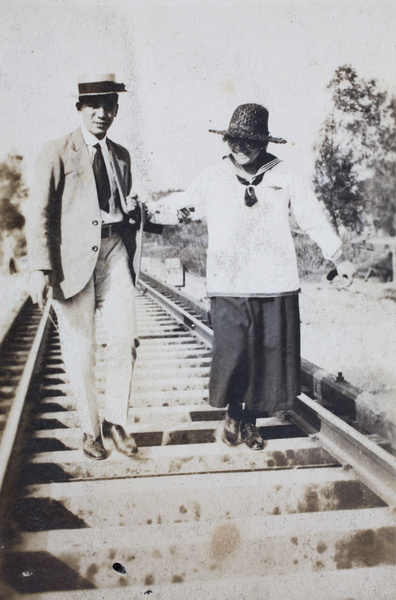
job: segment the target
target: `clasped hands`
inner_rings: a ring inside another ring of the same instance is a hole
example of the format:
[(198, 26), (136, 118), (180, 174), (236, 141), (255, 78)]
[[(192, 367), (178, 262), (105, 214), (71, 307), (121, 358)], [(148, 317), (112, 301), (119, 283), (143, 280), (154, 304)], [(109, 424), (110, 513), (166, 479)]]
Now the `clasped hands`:
[[(137, 224), (139, 224), (141, 219), (141, 206), (145, 211), (145, 206), (139, 203), (137, 194), (133, 194), (133, 195), (126, 197), (126, 206), (129, 217)], [(146, 210), (145, 213), (146, 215)]]

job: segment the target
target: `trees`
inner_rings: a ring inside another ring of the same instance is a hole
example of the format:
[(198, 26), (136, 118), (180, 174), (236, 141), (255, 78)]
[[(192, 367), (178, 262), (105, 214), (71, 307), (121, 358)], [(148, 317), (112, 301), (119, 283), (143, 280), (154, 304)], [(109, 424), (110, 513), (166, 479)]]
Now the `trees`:
[(380, 150), (373, 155), (371, 162), (372, 172), (372, 176), (364, 182), (364, 188), (370, 203), (374, 226), (377, 231), (381, 230), (385, 233), (392, 236), (396, 236), (396, 136), (395, 132), (396, 118), (396, 100), (394, 97), (385, 108), (383, 119), (383, 124), (379, 127), (378, 134), (379, 144)]
[(380, 89), (374, 80), (367, 81), (359, 77), (351, 66), (345, 65), (337, 69), (328, 87), (332, 93), (333, 108), (322, 129), (320, 143), (316, 146), (317, 156), (315, 166), (314, 185), (319, 198), (323, 200), (337, 229), (342, 225), (358, 233), (369, 224), (389, 235), (395, 235), (396, 215), (396, 141), (394, 133), (396, 122), (396, 100)]
[(27, 190), (23, 179), (22, 166), (22, 157), (18, 155), (7, 156), (5, 161), (0, 164), (0, 230), (22, 229), (26, 221), (20, 211), (21, 202), (27, 195)]
[(25, 240), (22, 231), (26, 220), (20, 210), (21, 204), (27, 195), (27, 190), (24, 182), (22, 168), (22, 157), (18, 155), (8, 156), (6, 160), (0, 163), (0, 261), (7, 269), (13, 262), (15, 265), (15, 258), (22, 253), (25, 245)]

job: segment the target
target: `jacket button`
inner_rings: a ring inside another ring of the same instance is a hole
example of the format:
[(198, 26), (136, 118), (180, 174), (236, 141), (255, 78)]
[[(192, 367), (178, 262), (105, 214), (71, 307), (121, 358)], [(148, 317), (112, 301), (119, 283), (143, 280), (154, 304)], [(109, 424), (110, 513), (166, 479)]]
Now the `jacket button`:
[(98, 251), (98, 247), (97, 246), (93, 246), (92, 249), (95, 253), (96, 252)]
[(92, 224), (95, 226), (99, 225), (98, 224), (98, 222), (99, 221), (96, 220), (92, 221)]

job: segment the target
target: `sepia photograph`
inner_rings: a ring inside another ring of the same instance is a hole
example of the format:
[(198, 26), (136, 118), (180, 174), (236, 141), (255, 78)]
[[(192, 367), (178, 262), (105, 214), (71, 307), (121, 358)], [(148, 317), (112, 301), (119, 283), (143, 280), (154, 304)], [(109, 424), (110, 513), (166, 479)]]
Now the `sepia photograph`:
[(0, 599), (9, 600), (375, 600), (396, 599), (396, 7), (391, 0), (0, 0), (0, 51)]

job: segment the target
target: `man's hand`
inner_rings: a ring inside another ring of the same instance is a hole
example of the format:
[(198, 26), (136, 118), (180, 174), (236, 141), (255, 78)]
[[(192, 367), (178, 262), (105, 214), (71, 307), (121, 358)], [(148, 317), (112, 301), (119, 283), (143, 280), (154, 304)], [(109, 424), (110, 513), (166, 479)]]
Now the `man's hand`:
[(138, 198), (137, 194), (134, 194), (134, 195), (126, 197), (126, 203), (127, 209), (129, 213), (136, 211), (139, 207)]
[(341, 279), (345, 287), (349, 287), (353, 283), (353, 279), (355, 275), (356, 271), (356, 267), (352, 262), (348, 261), (343, 261), (337, 265), (337, 269), (338, 275)]
[(137, 226), (140, 224), (141, 214), (137, 193), (133, 195), (126, 198), (126, 204), (128, 213), (130, 218), (135, 222)]
[(44, 300), (48, 286), (48, 276), (42, 271), (33, 271), (30, 275), (30, 294), (33, 304), (37, 304), (41, 310), (44, 308)]

